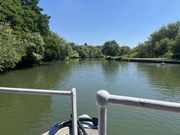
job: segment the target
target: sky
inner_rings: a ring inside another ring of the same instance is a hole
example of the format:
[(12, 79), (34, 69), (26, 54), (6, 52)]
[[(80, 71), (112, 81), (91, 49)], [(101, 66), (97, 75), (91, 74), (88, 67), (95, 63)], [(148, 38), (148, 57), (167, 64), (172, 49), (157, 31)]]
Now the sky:
[(42, 13), (51, 16), (50, 23), (50, 29), (69, 42), (74, 42), (75, 44), (82, 45), (86, 43), (89, 45), (103, 45), (107, 41), (111, 40), (115, 40), (120, 46), (128, 46), (132, 48), (137, 46), (140, 43), (147, 41), (150, 36), (153, 32), (158, 31), (162, 26), (166, 26), (170, 23), (175, 23), (176, 21), (180, 21), (180, 0), (39, 0), (39, 6), (44, 9)]

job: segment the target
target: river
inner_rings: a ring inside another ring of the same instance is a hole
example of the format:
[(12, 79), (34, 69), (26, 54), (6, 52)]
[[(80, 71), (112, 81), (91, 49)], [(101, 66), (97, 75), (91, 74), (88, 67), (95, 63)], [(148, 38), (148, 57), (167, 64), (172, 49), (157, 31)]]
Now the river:
[[(86, 113), (92, 117), (98, 117), (98, 108), (96, 104), (96, 91), (103, 89), (112, 94), (145, 98), (168, 101), (180, 102), (180, 65), (174, 65), (168, 64), (162, 67), (158, 67), (157, 64), (149, 63), (124, 62), (112, 61), (101, 59), (76, 59), (72, 60), (50, 63), (43, 63), (42, 66), (25, 69), (14, 70), (3, 73), (0, 74), (0, 87), (10, 87), (27, 88), (61, 90), (70, 90), (75, 87), (77, 91), (78, 115)], [(71, 111), (70, 104), (70, 97), (48, 96), (30, 95), (6, 93), (0, 93), (0, 134), (5, 135), (38, 135), (48, 130), (55, 122), (59, 122), (68, 118), (70, 118)], [(180, 127), (180, 114), (176, 113), (158, 111), (119, 105), (114, 105), (110, 104), (108, 107), (107, 121), (108, 129), (108, 135), (179, 135)]]

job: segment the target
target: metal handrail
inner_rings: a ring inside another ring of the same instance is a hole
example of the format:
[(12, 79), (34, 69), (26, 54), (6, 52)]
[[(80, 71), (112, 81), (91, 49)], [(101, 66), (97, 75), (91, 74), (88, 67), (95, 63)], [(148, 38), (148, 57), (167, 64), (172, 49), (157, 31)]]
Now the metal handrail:
[(73, 130), (72, 128), (73, 132), (73, 135), (78, 135), (77, 128), (77, 107), (76, 94), (76, 90), (74, 87), (71, 91), (67, 91), (51, 90), (36, 89), (32, 89), (16, 88), (0, 87), (0, 92), (16, 93), (27, 94), (45, 95), (56, 95), (71, 96), (72, 114), (72, 120)]
[(138, 98), (123, 96), (112, 95), (108, 93), (108, 92), (104, 90), (101, 90), (97, 92), (97, 104), (99, 107), (99, 121), (98, 126), (99, 124), (98, 131), (98, 135), (106, 135), (107, 133), (107, 105), (110, 103), (117, 104), (121, 104), (126, 105), (139, 107), (151, 109), (167, 111), (176, 112), (180, 113), (180, 103), (170, 102), (161, 101), (155, 100), (146, 99)]

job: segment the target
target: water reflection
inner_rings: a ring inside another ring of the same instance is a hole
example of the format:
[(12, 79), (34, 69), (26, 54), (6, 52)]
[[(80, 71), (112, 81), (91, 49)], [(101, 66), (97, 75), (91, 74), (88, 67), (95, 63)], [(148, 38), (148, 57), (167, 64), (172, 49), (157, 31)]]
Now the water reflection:
[[(98, 108), (96, 105), (96, 92), (101, 89), (106, 89), (112, 94), (155, 99), (163, 99), (173, 101), (180, 101), (179, 85), (178, 80), (180, 72), (179, 66), (175, 67), (165, 67), (159, 68), (155, 65), (147, 63), (134, 63), (126, 62), (108, 61), (101, 59), (73, 59), (75, 60), (63, 61), (44, 65), (44, 66), (21, 70), (13, 71), (0, 75), (0, 86), (33, 88), (70, 90), (74, 87), (77, 88), (78, 115), (86, 113), (93, 117), (98, 115)], [(70, 105), (70, 97), (64, 97), (60, 98), (57, 96), (47, 97), (49, 96), (22, 95), (14, 94), (0, 93), (0, 128), (1, 134), (12, 134), (17, 135), (21, 134), (25, 135), (34, 134), (39, 134), (49, 129), (54, 122), (68, 118), (71, 112)], [(177, 114), (165, 113), (157, 111), (152, 111), (128, 107), (113, 105), (108, 106), (108, 134), (116, 135), (123, 134), (133, 135), (140, 134), (150, 135), (155, 134), (162, 135), (179, 134), (179, 122), (180, 118)], [(13, 128), (9, 131), (9, 124)]]
[(25, 134), (23, 135), (31, 134), (29, 129), (33, 129), (35, 132), (39, 133), (38, 132), (36, 128), (41, 128), (43, 125), (44, 127), (44, 122), (41, 121), (45, 120), (46, 122), (47, 115), (46, 115), (51, 109), (50, 105), (51, 103), (51, 98), (47, 96), (43, 96), (25, 95), (16, 94), (4, 93), (0, 93), (0, 113), (1, 111), (0, 120), (0, 128), (1, 134), (12, 134), (16, 135)]
[[(12, 87), (29, 88), (35, 88), (40, 89), (38, 88), (45, 89), (51, 89), (56, 85), (57, 81), (58, 83), (67, 79), (71, 72), (72, 67), (73, 68), (69, 62), (68, 61), (66, 62), (48, 63), (44, 63), (42, 66), (38, 67), (33, 67), (33, 68), (17, 70), (8, 72), (5, 74), (0, 74), (0, 86), (8, 87)], [(60, 65), (63, 64), (63, 66)]]
[(108, 60), (104, 60), (100, 62), (102, 62), (102, 66), (105, 82), (107, 83), (107, 87), (109, 90), (109, 87), (113, 86), (116, 82), (118, 79), (118, 77), (119, 73), (118, 73), (120, 69), (120, 65), (119, 67), (120, 63), (119, 62)]
[[(56, 120), (61, 118), (56, 114), (60, 112), (60, 104), (58, 107), (54, 104), (56, 102), (61, 104), (66, 100), (70, 101), (70, 99), (57, 97), (31, 95), (18, 94), (0, 93), (0, 113), (1, 111), (0, 120), (0, 128), (1, 134), (10, 134), (17, 135), (24, 134), (22, 135), (36, 134), (40, 134), (45, 131), (49, 129), (52, 123), (56, 122)], [(73, 62), (65, 61), (64, 62), (50, 63), (45, 63), (39, 67), (35, 67), (27, 69), (23, 69), (11, 71), (1, 74), (0, 75), (0, 86), (3, 87), (31, 88), (42, 89), (54, 89), (58, 88), (56, 84), (63, 84), (67, 79), (71, 73), (71, 72), (74, 67), (76, 61)], [(64, 105), (71, 104), (69, 103), (65, 103)]]
[[(176, 102), (178, 97), (180, 96), (180, 85), (179, 81), (180, 71), (180, 66), (178, 65), (170, 65), (166, 64), (166, 66), (160, 67), (159, 68), (156, 64), (138, 63), (137, 65), (141, 72), (144, 72), (147, 76), (151, 85), (154, 89), (155, 90), (161, 94), (166, 95), (172, 98), (170, 100), (174, 101), (173, 98), (176, 97)], [(164, 95), (162, 98), (164, 99)], [(180, 97), (179, 100), (180, 102)], [(159, 96), (161, 96), (160, 94)]]

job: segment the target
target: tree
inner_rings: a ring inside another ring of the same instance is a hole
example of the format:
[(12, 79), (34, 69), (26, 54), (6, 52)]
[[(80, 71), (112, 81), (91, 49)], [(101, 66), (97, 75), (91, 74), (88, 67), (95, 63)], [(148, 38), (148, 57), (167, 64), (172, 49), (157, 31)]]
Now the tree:
[(71, 57), (73, 55), (73, 51), (72, 46), (68, 43), (66, 44), (65, 45), (65, 56)]
[(176, 36), (178, 36), (178, 35), (180, 32), (180, 23), (178, 20), (177, 22), (168, 24), (167, 27), (167, 38), (175, 40)]
[(172, 48), (173, 56), (171, 56), (175, 59), (180, 59), (180, 32), (176, 37), (172, 46)]
[(49, 22), (50, 16), (49, 16), (46, 14), (42, 14), (43, 9), (38, 6), (39, 0), (20, 0), (20, 2), (22, 6), (22, 8), (24, 11), (23, 17), (24, 23), (26, 27), (27, 28), (31, 31), (34, 32), (38, 32), (43, 36), (48, 36), (49, 32), (50, 32), (49, 27)]
[(24, 23), (23, 25), (23, 19), (22, 17), (24, 12), (19, 1), (20, 0), (0, 0), (0, 22), (4, 22), (4, 23), (8, 22), (13, 30), (16, 31), (21, 31), (23, 27)]
[(132, 49), (131, 53), (131, 57), (146, 58), (144, 57), (148, 58), (149, 57), (148, 52), (148, 42), (144, 42), (146, 43), (139, 43), (137, 47), (136, 45), (136, 47)]
[(34, 64), (40, 64), (41, 61), (44, 55), (44, 41), (42, 37), (39, 33), (27, 33), (27, 38), (25, 39), (24, 40), (26, 47), (26, 55), (24, 56), (22, 60), (19, 64), (19, 65), (28, 66), (32, 66)]
[(179, 42), (178, 40), (179, 36), (178, 36), (180, 32), (180, 23), (178, 20), (177, 22), (169, 24), (166, 26), (161, 27), (158, 31), (153, 32), (150, 36), (148, 40), (141, 44), (136, 47), (132, 50), (136, 50), (136, 55), (132, 55), (138, 57), (146, 57), (150, 58), (157, 57), (166, 57), (171, 58), (173, 55), (173, 58), (180, 58), (179, 53), (178, 46)]
[(42, 60), (47, 61), (54, 61), (54, 60), (56, 61), (60, 59), (61, 57), (60, 49), (61, 49), (60, 45), (61, 41), (61, 39), (58, 34), (55, 33), (51, 31), (49, 35), (45, 38), (45, 43), (44, 47), (45, 47), (44, 59)]
[(120, 46), (120, 54), (121, 56), (129, 54), (130, 50), (130, 47), (126, 46), (122, 46), (121, 48)]
[(83, 58), (87, 57), (88, 54), (87, 53), (85, 48), (87, 48), (85, 45), (81, 46), (83, 45), (77, 45), (76, 48), (76, 50), (81, 58)]
[(12, 34), (12, 29), (11, 29), (9, 24), (5, 23), (6, 24), (0, 23), (0, 69), (1, 71), (8, 68), (12, 68), (16, 66), (16, 62), (17, 64), (25, 54), (25, 52), (24, 47), (23, 47), (21, 42), (16, 36)]
[(105, 42), (102, 48), (102, 53), (107, 56), (117, 56), (120, 50), (119, 45), (117, 44), (115, 40), (111, 40), (113, 41), (109, 41)]
[(156, 42), (154, 50), (155, 54), (155, 57), (163, 56), (164, 54), (168, 52), (168, 50), (169, 42), (170, 42), (168, 38), (165, 38), (161, 39), (162, 40)]

